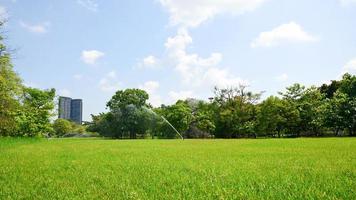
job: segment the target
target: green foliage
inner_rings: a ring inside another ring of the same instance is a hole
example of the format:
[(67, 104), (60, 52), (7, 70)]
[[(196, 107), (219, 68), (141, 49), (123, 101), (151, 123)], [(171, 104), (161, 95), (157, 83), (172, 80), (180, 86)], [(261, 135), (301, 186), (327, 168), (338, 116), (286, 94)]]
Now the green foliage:
[(300, 112), (300, 127), (303, 132), (304, 136), (318, 136), (323, 134), (324, 130), (324, 124), (323, 120), (325, 112), (325, 98), (323, 94), (315, 87), (311, 87), (307, 89), (306, 89), (303, 95), (300, 100), (298, 107), (298, 108)]
[[(188, 129), (190, 124), (191, 124), (193, 117), (191, 108), (190, 108), (186, 102), (182, 101), (177, 101), (175, 105), (167, 106), (163, 107), (161, 112), (159, 113), (163, 116), (182, 134), (186, 132)], [(163, 126), (163, 131), (166, 135), (164, 136), (167, 138), (173, 138), (177, 137), (176, 133), (165, 123)]]
[(147, 93), (143, 90), (139, 89), (128, 89), (124, 90), (120, 90), (115, 93), (115, 94), (107, 104), (107, 107), (111, 110), (125, 109), (128, 105), (132, 105), (138, 108), (143, 107), (141, 106), (146, 106), (146, 101), (147, 101), (149, 97)]
[(151, 113), (147, 112), (147, 106), (146, 102), (148, 98), (148, 94), (144, 91), (139, 89), (127, 89), (117, 91), (107, 104), (107, 106), (110, 110), (110, 112), (101, 114), (97, 116), (92, 115), (93, 120), (93, 124), (88, 127), (88, 130), (98, 132), (102, 135), (107, 137), (118, 138), (126, 138), (128, 137), (133, 139), (137, 137), (137, 134), (141, 135), (145, 135), (150, 127), (151, 123), (150, 119)]
[(87, 131), (92, 132), (97, 132), (101, 135), (105, 137), (119, 138), (122, 136), (122, 132), (120, 128), (117, 128), (120, 126), (119, 121), (117, 122), (113, 120), (115, 119), (113, 113), (109, 112), (110, 113), (101, 113), (98, 115), (91, 115), (92, 117), (92, 123), (88, 125), (87, 130)]
[(356, 199), (356, 185), (355, 181), (356, 173), (356, 138), (337, 138), (242, 140), (148, 140), (122, 141), (98, 139), (70, 139), (32, 140), (0, 138), (0, 199), (208, 199)]
[(354, 136), (356, 133), (356, 77), (349, 74), (345, 74), (342, 80), (338, 82), (338, 88), (331, 98), (326, 98), (326, 104), (324, 108), (324, 124), (328, 127), (332, 129), (336, 135), (343, 134), (346, 130), (350, 136)]
[(215, 94), (214, 103), (217, 109), (215, 109), (216, 113), (215, 115), (216, 117), (216, 131), (215, 135), (218, 137), (227, 138), (252, 137), (256, 137), (255, 133), (256, 105), (258, 100), (259, 100), (262, 93), (254, 93), (247, 91), (245, 86), (240, 85), (239, 87), (223, 89), (215, 88)]
[(21, 109), (19, 109), (16, 116), (16, 120), (19, 126), (17, 134), (24, 136), (36, 136), (47, 135), (52, 132), (52, 127), (50, 123), (50, 117), (53, 116), (54, 102), (53, 102), (55, 95), (55, 89), (47, 90), (41, 90), (34, 88), (26, 88), (26, 86), (23, 90), (23, 94), (21, 97)]
[(66, 134), (82, 134), (86, 133), (86, 129), (84, 126), (68, 120), (59, 118), (60, 119), (56, 119), (53, 124), (53, 128), (55, 133), (55, 136), (61, 137), (65, 135)]
[(334, 94), (338, 89), (340, 86), (340, 81), (333, 80), (329, 85), (327, 84), (323, 84), (319, 89), (320, 91), (326, 98), (331, 99), (334, 95)]
[(280, 137), (282, 133), (283, 129), (286, 125), (286, 121), (285, 114), (287, 111), (285, 106), (286, 102), (282, 102), (284, 101), (277, 97), (272, 96), (270, 97), (269, 97), (260, 104), (259, 103), (257, 114), (257, 126), (256, 128), (259, 136), (275, 136), (277, 133), (278, 137)]
[(53, 124), (53, 128), (55, 132), (56, 135), (58, 136), (62, 136), (67, 133), (69, 133), (72, 129), (72, 123), (69, 121), (68, 120), (59, 118), (60, 119), (55, 120)]
[[(14, 71), (11, 63), (11, 59), (6, 47), (3, 43), (2, 37), (0, 35), (0, 136), (11, 136), (16, 134), (17, 126), (16, 122), (15, 117), (20, 105), (17, 99), (21, 93), (22, 89), (21, 79), (19, 77)], [(2, 26), (2, 22), (0, 26)]]
[(118, 138), (134, 138), (138, 135), (143, 137), (148, 134), (162, 138), (176, 138), (177, 134), (160, 116), (165, 118), (181, 133), (188, 138), (205, 138), (215, 137), (219, 138), (264, 137), (290, 137), (330, 135), (330, 130), (334, 131), (336, 135), (354, 135), (356, 131), (356, 109), (355, 105), (356, 87), (356, 77), (346, 73), (341, 81), (333, 81), (328, 85), (324, 84), (321, 88), (311, 87), (307, 88), (300, 84), (294, 84), (286, 88), (285, 92), (280, 92), (281, 98), (270, 96), (266, 100), (259, 102), (262, 93), (253, 93), (247, 90), (245, 86), (241, 86), (229, 88), (215, 88), (215, 97), (209, 102), (193, 99), (181, 100), (170, 106), (163, 105), (154, 109), (157, 115), (148, 110), (146, 102), (148, 95), (144, 91), (136, 89), (130, 89), (123, 91), (118, 91), (108, 103), (111, 112), (93, 118), (94, 123), (89, 127), (94, 130), (99, 130), (104, 136)]

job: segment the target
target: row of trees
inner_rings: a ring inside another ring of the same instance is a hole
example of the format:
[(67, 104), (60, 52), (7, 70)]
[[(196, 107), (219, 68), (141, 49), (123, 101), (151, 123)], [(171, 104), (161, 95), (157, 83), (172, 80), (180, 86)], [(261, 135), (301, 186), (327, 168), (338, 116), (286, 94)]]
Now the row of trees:
[(266, 137), (297, 137), (304, 136), (345, 135), (354, 136), (356, 132), (356, 76), (345, 74), (341, 80), (325, 84), (320, 87), (313, 86), (308, 88), (300, 84), (295, 84), (287, 88), (277, 96), (271, 96), (264, 100), (260, 100), (262, 93), (255, 93), (248, 91), (246, 86), (241, 86), (230, 88), (215, 88), (215, 97), (209, 102), (194, 99), (180, 100), (169, 106), (163, 105), (158, 108), (153, 108), (147, 103), (148, 95), (144, 90), (135, 89), (119, 90), (106, 105), (110, 111), (93, 117), (93, 123), (89, 126), (89, 130), (98, 132), (105, 136), (116, 138), (134, 138), (147, 136), (165, 138), (174, 138), (178, 136), (172, 129), (160, 116), (164, 117), (181, 133), (187, 138), (202, 138), (215, 137), (219, 138)]

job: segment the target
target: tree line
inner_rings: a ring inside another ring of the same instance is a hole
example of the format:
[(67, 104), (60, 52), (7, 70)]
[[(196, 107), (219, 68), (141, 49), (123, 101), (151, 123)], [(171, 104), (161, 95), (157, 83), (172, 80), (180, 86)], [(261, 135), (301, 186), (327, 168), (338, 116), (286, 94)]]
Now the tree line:
[(268, 137), (347, 136), (355, 136), (356, 132), (356, 76), (345, 73), (341, 80), (335, 80), (328, 84), (324, 84), (320, 87), (306, 87), (297, 83), (288, 87), (277, 96), (270, 96), (261, 102), (261, 93), (255, 93), (248, 91), (246, 86), (241, 85), (229, 88), (214, 88), (214, 97), (207, 101), (194, 99), (180, 100), (172, 105), (162, 105), (156, 109), (146, 102), (150, 97), (145, 91), (138, 89), (119, 90), (107, 103), (110, 112), (92, 115), (93, 122), (89, 125), (88, 130), (98, 132), (105, 137), (120, 138), (154, 137), (163, 138), (174, 138), (179, 137), (172, 129), (160, 116), (166, 118), (186, 138), (247, 138)]

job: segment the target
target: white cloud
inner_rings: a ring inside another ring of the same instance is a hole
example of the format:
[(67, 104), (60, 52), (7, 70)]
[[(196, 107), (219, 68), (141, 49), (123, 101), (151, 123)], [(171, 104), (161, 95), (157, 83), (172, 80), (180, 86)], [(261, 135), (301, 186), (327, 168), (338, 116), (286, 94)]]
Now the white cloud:
[(117, 76), (115, 71), (112, 71), (108, 73), (107, 76), (109, 78), (113, 79), (117, 77)]
[(179, 100), (186, 100), (188, 98), (193, 98), (197, 97), (195, 96), (193, 91), (180, 91), (176, 92), (174, 91), (170, 91), (168, 95), (169, 95), (171, 102), (174, 103)]
[(144, 90), (149, 93), (152, 93), (156, 91), (159, 87), (159, 82), (155, 81), (149, 81), (145, 82), (143, 85), (142, 84), (139, 88)]
[(138, 68), (157, 69), (160, 67), (159, 62), (160, 62), (159, 59), (152, 55), (150, 55), (146, 57), (142, 60), (143, 61), (137, 64)]
[(145, 58), (144, 57), (143, 63), (144, 65), (149, 66), (153, 66), (158, 63), (157, 62), (157, 61), (155, 57), (153, 56), (149, 56)]
[(149, 101), (147, 101), (153, 105), (153, 106), (157, 107), (161, 105), (162, 104), (162, 100), (159, 94), (157, 94), (157, 91), (160, 85), (159, 82), (155, 81), (148, 81), (141, 85), (140, 84), (139, 88), (146, 91), (149, 95)]
[(82, 80), (83, 76), (82, 74), (76, 74), (72, 77), (77, 80)]
[(219, 14), (227, 13), (230, 14), (241, 14), (255, 9), (267, 0), (160, 0), (161, 5), (166, 9), (167, 9), (170, 15), (170, 21), (172, 25), (177, 25), (183, 27), (195, 27)]
[(181, 77), (183, 82), (187, 85), (195, 87), (207, 87), (220, 86), (222, 87), (241, 84), (245, 81), (239, 78), (234, 76), (226, 69), (218, 67), (222, 59), (222, 53), (212, 53), (208, 58), (203, 58), (197, 54), (193, 53), (189, 54), (186, 50), (187, 48), (193, 41), (186, 29), (180, 29), (176, 36), (168, 38), (165, 44), (167, 51), (169, 60)]
[(342, 73), (343, 74), (348, 73), (356, 75), (356, 58), (351, 59), (343, 68)]
[(356, 3), (356, 0), (339, 0), (341, 4), (341, 5), (345, 6)]
[(204, 75), (205, 86), (206, 85), (208, 85), (210, 87), (217, 86), (221, 88), (231, 87), (236, 86), (243, 85), (248, 86), (249, 84), (250, 86), (249, 81), (245, 80), (242, 79), (233, 75), (226, 69), (214, 68), (209, 68)]
[(178, 30), (176, 35), (168, 38), (165, 44), (166, 49), (166, 53), (164, 57), (159, 59), (151, 55), (143, 59), (139, 66), (151, 67), (159, 65), (171, 66), (175, 72), (177, 72), (183, 84), (183, 88), (187, 86), (190, 89), (177, 92), (173, 91), (169, 92), (169, 98), (174, 101), (191, 97), (195, 97), (194, 91), (207, 89), (211, 89), (215, 86), (224, 87), (240, 85), (240, 84), (247, 85), (248, 83), (240, 78), (235, 76), (226, 68), (221, 68), (220, 65), (223, 55), (218, 52), (211, 53), (208, 57), (203, 57), (196, 53), (191, 53), (187, 51), (193, 41), (192, 37), (188, 34), (188, 29), (195, 27), (219, 14), (241, 14), (255, 9), (267, 0), (160, 0), (161, 5), (169, 11), (171, 25), (177, 26)]
[(0, 21), (3, 21), (7, 19), (8, 18), (8, 14), (6, 8), (0, 5)]
[(117, 91), (120, 87), (121, 84), (118, 79), (115, 71), (112, 71), (108, 73), (101, 79), (100, 78), (99, 85), (99, 89), (105, 92), (113, 92)]
[(77, 3), (87, 9), (91, 11), (96, 12), (98, 9), (98, 4), (93, 0), (77, 0)]
[(285, 73), (282, 74), (274, 78), (276, 79), (276, 80), (280, 82), (283, 82), (288, 80), (288, 75)]
[(71, 92), (67, 89), (61, 89), (58, 91), (58, 95), (61, 96), (69, 97), (71, 94)]
[(21, 21), (20, 22), (20, 26), (27, 30), (27, 31), (38, 34), (43, 34), (48, 32), (48, 27), (49, 29), (50, 23), (48, 22), (46, 22), (38, 24), (31, 24)]
[(83, 52), (82, 50), (81, 57), (82, 61), (87, 64), (91, 65), (95, 65), (98, 59), (99, 59), (105, 55), (104, 53), (97, 50), (84, 50)]
[(256, 47), (268, 47), (275, 46), (287, 43), (311, 42), (315, 42), (319, 39), (315, 37), (304, 31), (302, 27), (298, 24), (294, 22), (288, 22), (290, 23), (280, 25), (280, 26), (273, 29), (273, 30), (260, 33), (260, 35), (251, 43), (251, 47), (255, 48)]

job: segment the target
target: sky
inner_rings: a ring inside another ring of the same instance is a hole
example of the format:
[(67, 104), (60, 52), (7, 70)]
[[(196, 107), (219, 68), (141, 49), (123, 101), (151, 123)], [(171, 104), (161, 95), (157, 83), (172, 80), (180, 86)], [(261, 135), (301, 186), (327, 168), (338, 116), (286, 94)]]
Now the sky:
[(90, 120), (90, 114), (97, 114), (105, 111), (105, 104), (117, 90), (129, 88), (140, 88), (146, 90), (150, 96), (149, 102), (154, 106), (173, 103), (179, 99), (196, 98), (205, 100), (213, 95), (213, 86), (228, 87), (240, 85), (249, 85), (248, 89), (256, 92), (265, 91), (263, 98), (270, 95), (275, 95), (286, 87), (297, 82), (307, 86), (324, 84), (330, 80), (339, 79), (345, 71), (356, 75), (356, 0), (171, 0), (138, 0), (132, 1), (112, 0), (0, 0), (0, 17), (8, 20), (2, 31), (6, 38), (5, 42), (13, 51), (13, 60), (14, 68), (22, 78), (25, 85), (42, 89), (55, 88), (60, 95), (83, 99), (83, 120)]

